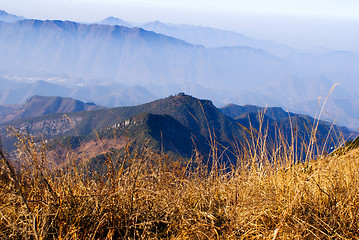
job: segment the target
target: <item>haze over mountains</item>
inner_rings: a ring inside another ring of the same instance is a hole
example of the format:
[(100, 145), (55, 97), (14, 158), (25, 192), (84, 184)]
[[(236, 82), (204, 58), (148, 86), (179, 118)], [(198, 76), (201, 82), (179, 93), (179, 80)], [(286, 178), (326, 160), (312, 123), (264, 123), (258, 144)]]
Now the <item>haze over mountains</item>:
[(256, 49), (261, 49), (267, 52), (277, 56), (284, 56), (297, 50), (284, 45), (285, 44), (279, 44), (273, 41), (263, 40), (258, 40), (251, 38), (239, 33), (228, 31), (207, 27), (196, 26), (190, 25), (186, 25), (166, 24), (158, 21), (154, 21), (140, 26), (142, 28), (149, 31), (153, 31), (162, 34), (184, 40), (192, 44), (198, 45), (202, 45), (208, 48), (228, 47), (247, 46)]
[(5, 22), (10, 22), (8, 23), (19, 21), (17, 20), (21, 20), (25, 19), (25, 17), (13, 15), (14, 14), (10, 14), (2, 10), (0, 10), (0, 21)]
[[(65, 76), (61, 86), (80, 84), (86, 87), (97, 85), (99, 81), (110, 88), (114, 85), (127, 89), (136, 85), (146, 88), (134, 93), (141, 92), (143, 97), (131, 99), (126, 96), (127, 102), (119, 101), (121, 94), (114, 95), (112, 100), (105, 100), (86, 93), (87, 99), (82, 98), (75, 94), (65, 95), (107, 106), (130, 105), (153, 100), (154, 96), (162, 97), (182, 91), (203, 98), (211, 99), (218, 105), (229, 103), (281, 106), (292, 111), (305, 113), (314, 116), (317, 110), (317, 99), (326, 97), (334, 83), (341, 83), (331, 94), (326, 110), (329, 114), (323, 117), (336, 119), (337, 123), (348, 126), (354, 129), (359, 127), (359, 105), (355, 98), (359, 93), (357, 80), (359, 76), (359, 54), (351, 52), (339, 51), (318, 54), (295, 49), (270, 41), (256, 40), (237, 33), (204, 27), (166, 24), (157, 22), (141, 25), (142, 28), (131, 28), (133, 25), (115, 18), (108, 18), (98, 24), (83, 24), (66, 21), (54, 21), (22, 20), (11, 23), (0, 22), (0, 72), (4, 78), (12, 79), (16, 76)], [(0, 91), (12, 91), (10, 87)], [(129, 93), (124, 89), (123, 94)], [(51, 77), (44, 77), (45, 81)]]
[(97, 85), (84, 86), (72, 85), (64, 85), (42, 81), (37, 81), (25, 83), (17, 81), (6, 80), (0, 78), (0, 104), (17, 104), (24, 103), (29, 98), (35, 95), (48, 96), (58, 96), (75, 98), (85, 102), (94, 102), (100, 105), (107, 106), (127, 106), (144, 103), (155, 99), (156, 97), (143, 87), (137, 86), (128, 86), (120, 84), (112, 84), (111, 86)]
[(272, 80), (282, 73), (290, 71), (290, 67), (282, 60), (263, 51), (245, 47), (239, 47), (219, 49), (207, 49), (203, 47), (189, 44), (184, 41), (136, 28), (130, 28), (119, 26), (97, 25), (86, 25), (73, 22), (53, 21), (23, 20), (12, 24), (6, 23), (0, 23), (1, 33), (0, 42), (3, 47), (0, 52), (4, 58), (0, 60), (1, 70), (13, 73), (22, 69), (22, 73), (41, 72), (57, 74), (66, 74), (73, 78), (83, 78), (87, 84), (98, 78), (106, 79), (111, 83), (126, 83), (139, 84), (148, 87), (155, 85), (167, 86), (177, 84), (194, 83), (214, 89), (222, 85), (215, 80), (221, 78), (229, 85), (237, 83), (238, 75), (252, 81), (245, 85), (253, 88), (265, 75), (268, 80)]

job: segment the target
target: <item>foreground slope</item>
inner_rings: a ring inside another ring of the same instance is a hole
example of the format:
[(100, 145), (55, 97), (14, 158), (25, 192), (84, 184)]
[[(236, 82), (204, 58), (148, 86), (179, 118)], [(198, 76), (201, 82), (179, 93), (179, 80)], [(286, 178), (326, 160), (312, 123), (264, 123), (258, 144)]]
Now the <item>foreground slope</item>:
[(31, 139), (24, 137), (22, 142), (19, 146), (19, 155), (24, 163), (18, 171), (13, 171), (4, 164), (0, 165), (0, 214), (5, 221), (0, 221), (0, 237), (6, 239), (10, 236), (15, 239), (35, 238), (50, 239), (70, 238), (75, 239), (130, 239), (299, 239), (359, 239), (358, 213), (359, 205), (359, 150), (355, 149), (341, 156), (322, 156), (316, 160), (295, 163), (294, 154), (282, 147), (272, 149), (274, 156), (265, 151), (258, 154), (254, 145), (245, 155), (238, 155), (241, 164), (234, 166), (228, 171), (222, 171), (221, 167), (207, 168), (206, 162), (216, 156), (196, 156), (184, 165), (175, 159), (170, 161), (164, 156), (144, 147), (135, 155), (126, 154), (122, 157), (117, 158), (113, 155), (106, 155), (102, 163), (103, 172), (97, 170), (91, 165), (82, 162), (78, 163), (69, 150), (66, 160), (69, 164), (59, 170), (51, 167), (53, 162), (46, 157), (42, 144), (31, 144)]

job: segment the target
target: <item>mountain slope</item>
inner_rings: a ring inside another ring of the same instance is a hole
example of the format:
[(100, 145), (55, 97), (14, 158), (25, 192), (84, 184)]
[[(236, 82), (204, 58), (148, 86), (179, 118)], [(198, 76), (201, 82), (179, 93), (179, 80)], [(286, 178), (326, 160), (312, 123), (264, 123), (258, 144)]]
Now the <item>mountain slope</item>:
[[(234, 136), (241, 138), (242, 132), (234, 120), (226, 117), (208, 100), (200, 100), (184, 94), (173, 96), (138, 106), (107, 109), (92, 111), (68, 113), (66, 117), (61, 114), (52, 114), (40, 117), (15, 121), (9, 124), (38, 136), (43, 136), (47, 138), (51, 138), (65, 136), (70, 136), (70, 139), (64, 141), (76, 144), (71, 148), (77, 148), (78, 141), (76, 137), (71, 137), (80, 135), (83, 143), (92, 145), (101, 145), (97, 138), (105, 137), (111, 139), (107, 144), (112, 147), (121, 149), (121, 145), (116, 139), (124, 138), (124, 135), (129, 136), (131, 140), (136, 142), (136, 146), (140, 148), (143, 144), (149, 140), (149, 146), (158, 151), (162, 148), (164, 151), (179, 155), (183, 157), (190, 157), (194, 150), (194, 147), (203, 153), (209, 153), (209, 144), (215, 141), (221, 145), (225, 146), (229, 146), (229, 141), (234, 140)], [(6, 148), (11, 141), (7, 139)], [(3, 132), (6, 126), (1, 126)], [(98, 133), (92, 133), (95, 128)], [(115, 141), (118, 146), (114, 147)]]
[(354, 137), (353, 132), (345, 127), (341, 127), (332, 123), (319, 120), (309, 116), (310, 115), (297, 114), (285, 111), (279, 107), (260, 107), (251, 105), (241, 106), (233, 104), (231, 104), (219, 109), (227, 116), (233, 118), (242, 126), (248, 129), (253, 127), (258, 130), (258, 129), (262, 128), (262, 134), (268, 134), (268, 141), (278, 141), (278, 134), (282, 135), (286, 143), (291, 143), (292, 139), (296, 141), (298, 145), (304, 144), (308, 144), (312, 136), (313, 132), (315, 132), (315, 137), (318, 145), (324, 147), (325, 151), (328, 152), (334, 148), (343, 143), (350, 137)]
[[(186, 84), (190, 82), (212, 89), (225, 90), (223, 86), (240, 83), (247, 87), (253, 87), (265, 77), (269, 82), (294, 70), (285, 61), (266, 52), (245, 47), (207, 49), (202, 46), (192, 45), (184, 41), (138, 28), (130, 28), (119, 26), (99, 25), (95, 24), (89, 25), (66, 21), (52, 21), (24, 20), (13, 23), (0, 23), (0, 39), (1, 49), (0, 70), (11, 73), (39, 73), (66, 74), (73, 79), (82, 78), (87, 85), (95, 82), (95, 78), (106, 79), (108, 83), (125, 83), (131, 85), (138, 84), (145, 87), (162, 86), (162, 95), (171, 94), (173, 90), (168, 86), (178, 84)], [(227, 84), (218, 83), (219, 78)], [(227, 64), (222, 64), (224, 59)]]
[(5, 22), (11, 23), (14, 22), (25, 19), (25, 18), (21, 16), (17, 16), (12, 14), (10, 14), (2, 10), (0, 10), (0, 21)]
[[(322, 121), (317, 122), (316, 120), (307, 116), (293, 115), (289, 118), (286, 112), (278, 108), (274, 108), (271, 115), (263, 117), (259, 111), (253, 112), (253, 109), (262, 109), (257, 107), (245, 107), (248, 111), (234, 119), (226, 116), (208, 100), (200, 100), (182, 93), (174, 96), (137, 106), (68, 113), (65, 117), (61, 114), (51, 114), (39, 117), (14, 121), (9, 124), (37, 136), (48, 138), (55, 138), (65, 136), (69, 136), (76, 140), (79, 135), (85, 139), (92, 135), (90, 146), (99, 145), (96, 139), (103, 131), (108, 133), (103, 135), (112, 136), (110, 146), (116, 149), (116, 144), (120, 144), (119, 148), (123, 147), (123, 142), (112, 142), (124, 137), (123, 133), (129, 134), (130, 139), (144, 143), (146, 139), (151, 141), (151, 145), (159, 152), (164, 145), (166, 150), (173, 152), (176, 148), (180, 156), (187, 156), (194, 151), (194, 144), (206, 154), (210, 153), (210, 145), (215, 144), (219, 151), (226, 149), (226, 153), (223, 158), (229, 160), (233, 163), (232, 154), (240, 146), (248, 144), (247, 140), (255, 140), (261, 134), (266, 135), (267, 130), (268, 143), (273, 144), (283, 140), (290, 144), (294, 138), (302, 152), (312, 135), (312, 131), (318, 122), (318, 127), (316, 134), (316, 144), (319, 152), (324, 147), (326, 153), (341, 140), (340, 135), (348, 136), (352, 133), (345, 128), (341, 128)], [(6, 147), (11, 149), (11, 140), (5, 140)], [(5, 125), (0, 125), (0, 129), (4, 133)], [(279, 133), (285, 139), (278, 139)], [(123, 126), (131, 126), (124, 130)]]
[[(182, 94), (155, 101), (146, 104), (130, 107), (123, 107), (83, 112), (75, 112), (67, 114), (68, 118), (71, 119), (72, 123), (71, 125), (67, 118), (64, 119), (62, 114), (55, 114), (24, 120), (15, 121), (11, 124), (25, 129), (33, 134), (47, 136), (66, 135), (70, 135), (74, 134), (74, 126), (78, 135), (86, 135), (91, 133), (95, 129), (101, 129), (137, 115), (144, 112), (154, 114), (165, 114), (171, 116), (193, 132), (210, 138), (211, 131), (217, 131), (219, 140), (229, 138), (234, 134), (238, 135), (235, 122), (224, 115), (215, 107), (211, 101), (207, 100), (199, 100), (193, 97)], [(54, 126), (62, 129), (61, 132), (56, 131)]]
[(273, 41), (260, 40), (256, 40), (248, 37), (242, 34), (231, 31), (222, 30), (208, 27), (195, 26), (189, 25), (180, 25), (163, 23), (158, 21), (154, 21), (143, 25), (140, 27), (146, 30), (152, 31), (176, 38), (181, 39), (190, 43), (195, 44), (203, 45), (208, 48), (225, 47), (246, 46), (257, 49), (261, 49), (277, 56), (284, 56), (291, 53), (295, 52), (296, 50), (282, 44), (279, 44)]
[(88, 103), (84, 103), (80, 101), (70, 98), (52, 97), (34, 96), (29, 99), (24, 104), (20, 105), (0, 105), (0, 123), (12, 121), (19, 119), (41, 116), (52, 113), (66, 113), (73, 112), (86, 111), (100, 109), (105, 108), (94, 104)]
[(205, 153), (204, 149), (209, 147), (202, 145), (205, 141), (202, 137), (197, 135), (170, 116), (145, 113), (141, 113), (126, 120), (102, 129), (95, 133), (78, 137), (64, 137), (58, 140), (61, 144), (53, 144), (53, 148), (56, 153), (62, 155), (67, 153), (66, 149), (71, 149), (75, 153), (85, 154), (87, 159), (97, 157), (101, 155), (115, 153), (113, 152), (122, 153), (126, 145), (133, 151), (139, 151), (145, 147), (150, 148), (155, 151), (184, 158), (190, 158), (194, 152), (195, 146), (201, 153)]
[(234, 104), (230, 104), (220, 108), (221, 112), (225, 114), (225, 115), (235, 119), (241, 116), (242, 115), (249, 113), (257, 113), (262, 112), (268, 117), (276, 121), (279, 121), (293, 116), (297, 114), (284, 111), (282, 108), (278, 107), (260, 107), (252, 105), (239, 106), (239, 105)]

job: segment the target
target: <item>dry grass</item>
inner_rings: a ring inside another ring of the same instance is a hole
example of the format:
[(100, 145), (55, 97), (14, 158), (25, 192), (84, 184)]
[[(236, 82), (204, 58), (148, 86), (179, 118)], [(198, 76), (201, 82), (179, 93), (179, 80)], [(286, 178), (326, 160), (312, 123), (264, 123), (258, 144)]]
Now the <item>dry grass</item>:
[[(145, 148), (134, 155), (127, 153), (125, 157), (117, 158), (108, 155), (106, 162), (106, 175), (100, 175), (83, 165), (76, 163), (69, 153), (67, 167), (55, 170), (50, 161), (46, 157), (47, 150), (45, 145), (37, 143), (29, 136), (14, 132), (19, 137), (18, 154), (21, 164), (16, 172), (10, 166), (7, 158), (2, 158), (0, 186), (0, 238), (5, 239), (352, 239), (359, 238), (359, 150), (354, 150), (340, 157), (332, 156), (319, 158), (310, 161), (295, 163), (293, 148), (282, 143), (272, 149), (266, 146), (265, 135), (247, 141), (247, 145), (237, 149), (240, 163), (229, 170), (218, 164), (218, 153), (214, 144), (212, 154), (207, 157), (195, 155), (187, 167)], [(209, 158), (213, 164), (210, 168), (202, 163), (208, 160), (202, 158)]]

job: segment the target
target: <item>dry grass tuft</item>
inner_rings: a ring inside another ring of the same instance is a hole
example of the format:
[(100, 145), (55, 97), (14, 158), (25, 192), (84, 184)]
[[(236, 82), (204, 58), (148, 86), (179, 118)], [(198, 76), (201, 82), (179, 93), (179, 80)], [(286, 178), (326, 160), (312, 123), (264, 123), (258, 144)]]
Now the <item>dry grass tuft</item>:
[(203, 156), (195, 155), (189, 164), (185, 166), (145, 148), (133, 155), (127, 151), (124, 157), (107, 156), (105, 164), (105, 174), (101, 174), (83, 164), (78, 163), (69, 156), (67, 166), (57, 170), (46, 157), (46, 146), (36, 142), (29, 136), (16, 131), (13, 133), (19, 138), (18, 147), (18, 154), (21, 164), (15, 171), (6, 155), (1, 158), (0, 201), (0, 238), (5, 239), (350, 239), (359, 238), (359, 150), (354, 150), (342, 156), (328, 156), (309, 161), (295, 163), (295, 155), (289, 146), (281, 144), (271, 150), (266, 146), (265, 138), (255, 138), (239, 149), (238, 156), (240, 163), (229, 170), (219, 164), (216, 154), (210, 154), (210, 162), (214, 164), (210, 168), (202, 163), (207, 161)]

